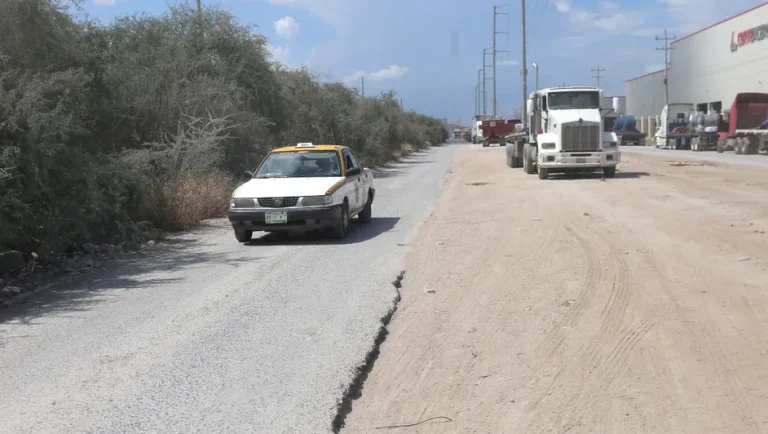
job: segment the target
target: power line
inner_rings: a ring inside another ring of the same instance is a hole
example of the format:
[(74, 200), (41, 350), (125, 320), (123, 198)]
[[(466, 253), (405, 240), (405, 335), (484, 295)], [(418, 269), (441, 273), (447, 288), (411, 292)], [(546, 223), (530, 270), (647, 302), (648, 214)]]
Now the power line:
[(601, 69), (599, 64), (598, 64), (596, 69), (591, 69), (591, 71), (597, 73), (591, 77), (594, 78), (597, 80), (597, 87), (600, 88), (600, 80), (601, 76), (600, 73), (605, 71), (605, 69), (603, 68)]
[(657, 47), (656, 50), (664, 50), (665, 62), (664, 68), (665, 74), (664, 84), (665, 88), (665, 105), (669, 104), (668, 77), (669, 63), (669, 51), (676, 49), (668, 43), (675, 40), (675, 36), (669, 37), (668, 36), (667, 30), (664, 30), (664, 37), (656, 36), (656, 40), (665, 42), (663, 47)]

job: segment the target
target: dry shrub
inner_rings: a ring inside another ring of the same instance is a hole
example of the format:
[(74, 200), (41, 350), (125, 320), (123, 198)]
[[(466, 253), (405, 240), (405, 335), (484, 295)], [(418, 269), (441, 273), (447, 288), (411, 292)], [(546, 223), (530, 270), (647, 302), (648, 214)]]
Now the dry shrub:
[(228, 201), (236, 185), (232, 178), (221, 172), (214, 172), (194, 177), (176, 178), (160, 183), (154, 188), (145, 205), (148, 219), (152, 221), (158, 226), (168, 230), (175, 231), (189, 230), (195, 227), (203, 220), (224, 216), (228, 208)]

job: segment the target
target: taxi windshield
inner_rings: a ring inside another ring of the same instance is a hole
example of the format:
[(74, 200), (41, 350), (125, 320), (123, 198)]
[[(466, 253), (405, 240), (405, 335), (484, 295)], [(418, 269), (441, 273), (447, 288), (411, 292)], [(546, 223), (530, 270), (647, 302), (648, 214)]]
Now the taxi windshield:
[(337, 151), (318, 151), (301, 150), (297, 151), (275, 152), (269, 154), (254, 176), (256, 178), (284, 178), (307, 177), (341, 177), (341, 170), (339, 156)]

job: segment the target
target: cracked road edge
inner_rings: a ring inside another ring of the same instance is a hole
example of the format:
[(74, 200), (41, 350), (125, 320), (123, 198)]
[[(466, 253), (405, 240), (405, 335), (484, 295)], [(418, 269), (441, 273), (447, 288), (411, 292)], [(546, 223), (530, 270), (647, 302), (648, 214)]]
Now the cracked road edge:
[(338, 403), (336, 415), (332, 422), (332, 427), (333, 433), (338, 434), (344, 426), (346, 417), (352, 412), (353, 402), (361, 397), (364, 384), (373, 368), (375, 363), (379, 356), (381, 346), (388, 336), (388, 332), (387, 327), (395, 313), (401, 300), (401, 295), (400, 290), (405, 273), (403, 269), (392, 283), (392, 286), (396, 289), (396, 294), (391, 307), (381, 320), (381, 325), (374, 341), (373, 345), (365, 358), (364, 362), (355, 369), (355, 373), (351, 382), (346, 388), (342, 397)]

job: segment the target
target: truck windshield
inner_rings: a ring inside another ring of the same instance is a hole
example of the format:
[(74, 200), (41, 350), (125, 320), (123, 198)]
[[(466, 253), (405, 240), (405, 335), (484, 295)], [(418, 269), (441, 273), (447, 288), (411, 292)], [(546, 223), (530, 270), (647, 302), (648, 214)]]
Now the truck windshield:
[(598, 92), (593, 92), (575, 91), (573, 92), (553, 92), (548, 94), (549, 110), (589, 109), (600, 109), (600, 98)]
[(302, 151), (278, 152), (274, 152), (268, 155), (255, 174), (254, 178), (283, 178), (306, 177), (341, 177), (340, 161), (338, 152), (334, 151)]

